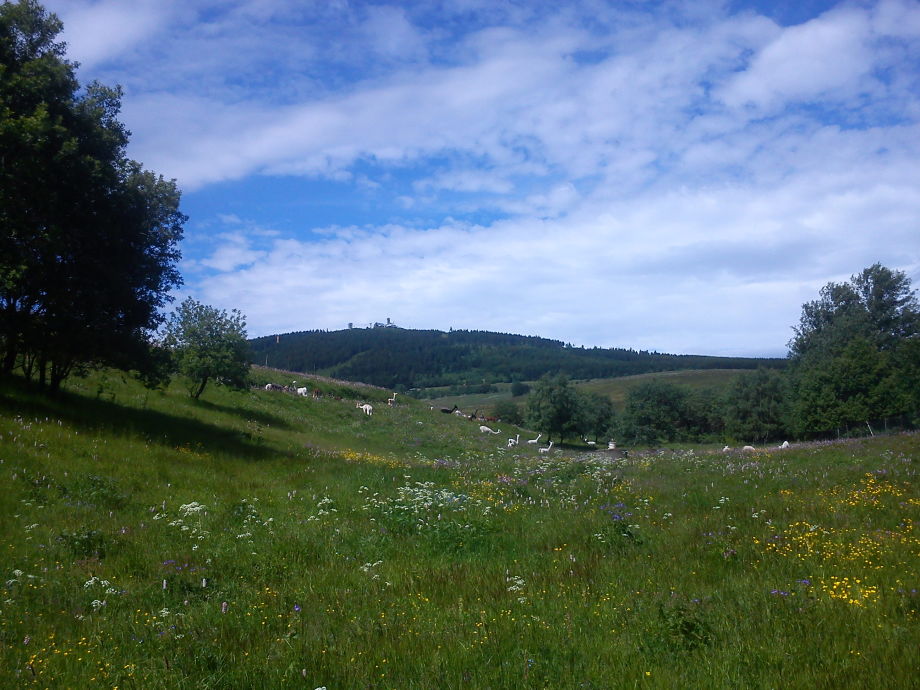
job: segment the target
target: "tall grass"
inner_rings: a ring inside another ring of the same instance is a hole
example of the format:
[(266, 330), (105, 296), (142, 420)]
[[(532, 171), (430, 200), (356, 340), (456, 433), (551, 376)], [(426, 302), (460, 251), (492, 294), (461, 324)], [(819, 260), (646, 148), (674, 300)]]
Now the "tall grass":
[[(278, 392), (209, 390), (196, 405), (179, 386), (154, 394), (112, 374), (76, 382), (58, 399), (46, 400), (18, 383), (4, 383), (0, 400), (0, 504), (2, 685), (14, 687), (110, 687), (545, 688), (695, 687), (914, 688), (920, 650), (917, 463), (920, 440), (916, 434), (769, 451), (750, 456), (681, 450), (614, 459), (603, 453), (538, 455), (533, 446), (504, 447), (504, 437), (480, 434), (477, 425), (410, 400), (388, 409), (386, 391), (327, 383), (327, 396), (315, 401)], [(359, 398), (376, 406), (372, 418), (354, 408)], [(277, 374), (259, 371), (263, 383)]]

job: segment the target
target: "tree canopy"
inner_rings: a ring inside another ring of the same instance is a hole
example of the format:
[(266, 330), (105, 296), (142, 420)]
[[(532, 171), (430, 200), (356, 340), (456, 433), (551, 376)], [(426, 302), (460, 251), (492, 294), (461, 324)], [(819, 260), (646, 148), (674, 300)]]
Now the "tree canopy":
[(790, 343), (793, 427), (799, 434), (811, 434), (866, 425), (870, 420), (902, 415), (920, 416), (915, 389), (917, 341), (920, 336), (920, 307), (906, 274), (875, 264), (854, 275), (848, 283), (829, 283), (821, 289), (819, 300), (804, 304), (800, 322)]
[(129, 369), (147, 369), (151, 363), (150, 336), (163, 320), (160, 310), (169, 300), (168, 291), (182, 283), (177, 267), (184, 215), (179, 211), (179, 192), (175, 183), (148, 171), (125, 155), (129, 134), (118, 119), (122, 90), (93, 83), (80, 90), (74, 64), (65, 59), (65, 44), (56, 40), (63, 24), (34, 0), (0, 4), (0, 275), (0, 373), (9, 373), (18, 367), (54, 390), (73, 370), (98, 363)]
[(168, 319), (164, 343), (173, 355), (176, 370), (190, 381), (189, 392), (193, 398), (198, 399), (209, 381), (218, 380), (226, 384), (238, 387), (245, 385), (249, 367), (249, 351), (243, 315), (237, 310), (226, 311), (202, 304), (192, 298), (186, 298)]

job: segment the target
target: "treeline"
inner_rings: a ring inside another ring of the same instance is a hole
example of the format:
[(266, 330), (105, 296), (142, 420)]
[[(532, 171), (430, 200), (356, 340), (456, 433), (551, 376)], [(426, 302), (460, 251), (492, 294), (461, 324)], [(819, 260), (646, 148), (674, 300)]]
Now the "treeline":
[(873, 434), (879, 431), (920, 426), (920, 306), (905, 274), (875, 264), (842, 284), (830, 283), (821, 290), (820, 299), (805, 304), (790, 347), (789, 366), (783, 370), (760, 368), (738, 377), (725, 393), (712, 390), (692, 391), (654, 379), (629, 391), (624, 412), (617, 417), (606, 401), (576, 391), (565, 376), (544, 376), (535, 386), (525, 407), (503, 402), (498, 411), (509, 422), (517, 419), (558, 438), (610, 437), (627, 444), (653, 445), (665, 442), (706, 442), (766, 443), (789, 439), (809, 439)]
[(57, 40), (63, 24), (33, 0), (0, 3), (0, 376), (19, 371), (51, 392), (57, 390), (65, 378), (93, 366), (111, 366), (139, 372), (149, 380), (160, 376), (160, 353), (151, 346), (153, 332), (164, 322), (160, 310), (169, 302), (169, 292), (183, 283), (178, 270), (179, 248), (185, 216), (179, 211), (179, 191), (176, 185), (126, 157), (129, 134), (118, 118), (122, 90), (94, 83), (81, 87), (76, 78), (76, 64), (65, 59), (65, 44)]
[(782, 367), (786, 360), (663, 354), (619, 348), (583, 348), (544, 338), (480, 331), (410, 330), (392, 327), (380, 327), (327, 331), (309, 331), (252, 339), (251, 347), (253, 363), (309, 373), (314, 373), (401, 390), (449, 386), (458, 388), (537, 379), (547, 372), (562, 372), (574, 379), (606, 378), (680, 369), (754, 369), (759, 366)]

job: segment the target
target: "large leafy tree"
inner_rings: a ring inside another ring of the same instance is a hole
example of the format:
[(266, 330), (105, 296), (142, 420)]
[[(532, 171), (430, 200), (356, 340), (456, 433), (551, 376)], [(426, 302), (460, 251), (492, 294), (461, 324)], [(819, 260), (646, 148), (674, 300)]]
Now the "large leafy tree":
[(607, 397), (596, 392), (578, 393), (578, 424), (580, 433), (596, 441), (601, 437), (610, 436), (615, 423), (615, 411), (612, 401)]
[(804, 304), (799, 324), (794, 330), (795, 335), (789, 344), (790, 358), (797, 359), (816, 353), (840, 352), (852, 338), (858, 335), (866, 338), (880, 350), (892, 350), (906, 339), (920, 335), (920, 306), (906, 274), (900, 271), (893, 271), (877, 263), (854, 275), (848, 283), (829, 283), (820, 290), (820, 299)]
[(28, 376), (36, 375), (40, 383), (54, 389), (74, 370), (98, 363), (130, 369), (148, 369), (151, 362), (150, 334), (163, 321), (159, 310), (169, 301), (168, 291), (182, 283), (176, 265), (184, 218), (179, 209), (179, 193), (174, 183), (145, 170), (125, 156), (129, 134), (118, 120), (121, 90), (94, 83), (81, 90), (75, 76), (75, 65), (65, 59), (65, 45), (55, 40), (63, 25), (34, 0), (0, 3), (0, 373), (10, 373), (18, 364)]
[(687, 394), (681, 388), (665, 382), (652, 380), (638, 385), (629, 391), (621, 424), (621, 430), (625, 441), (629, 442), (653, 445), (663, 441), (675, 441), (683, 438), (686, 434), (687, 422)]
[(579, 402), (576, 391), (564, 373), (554, 376), (544, 375), (533, 387), (529, 396), (527, 406), (527, 418), (532, 427), (546, 433), (549, 439), (554, 434), (558, 435), (561, 443), (565, 434), (576, 431), (578, 424)]
[(788, 399), (785, 379), (781, 373), (770, 369), (760, 368), (752, 372), (741, 375), (733, 382), (726, 396), (725, 409), (725, 432), (733, 438), (760, 443), (786, 435), (788, 412)]
[(191, 298), (186, 298), (167, 321), (164, 343), (173, 355), (176, 370), (189, 380), (189, 392), (193, 398), (198, 399), (209, 381), (214, 380), (237, 387), (245, 385), (249, 367), (249, 349), (245, 327), (245, 317), (237, 310), (227, 312), (201, 303)]
[(846, 283), (829, 283), (821, 289), (819, 299), (805, 304), (794, 337), (789, 343), (793, 394), (793, 424), (799, 433), (820, 433), (864, 425), (870, 420), (905, 414), (917, 414), (916, 395), (912, 390), (916, 365), (912, 363), (917, 351), (916, 343), (920, 335), (920, 307), (906, 274), (875, 264), (855, 275)]

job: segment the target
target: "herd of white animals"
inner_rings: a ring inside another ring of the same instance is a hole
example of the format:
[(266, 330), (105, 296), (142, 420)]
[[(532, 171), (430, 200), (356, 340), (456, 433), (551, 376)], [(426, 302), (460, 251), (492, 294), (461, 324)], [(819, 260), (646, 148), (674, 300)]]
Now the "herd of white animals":
[[(293, 381), (291, 386), (284, 386), (272, 383), (265, 384), (265, 391), (277, 391), (290, 392), (300, 396), (318, 398), (322, 395), (318, 390), (311, 391), (306, 387), (296, 387), (297, 382)], [(374, 409), (371, 404), (358, 401), (355, 409), (360, 409), (368, 416), (372, 416)], [(451, 413), (471, 419), (479, 419), (477, 415), (465, 415), (455, 405), (453, 409), (441, 408), (441, 412)], [(495, 430), (484, 424), (479, 426), (480, 432), (496, 435), (501, 434), (501, 430)], [(511, 448), (518, 446), (520, 441), (520, 433), (513, 438), (508, 438), (506, 447)], [(551, 440), (548, 446), (538, 448), (538, 452), (542, 454), (550, 452), (554, 446)], [(393, 396), (387, 399), (388, 406), (395, 407), (398, 393), (393, 392)], [(746, 445), (741, 448), (742, 453), (757, 452), (756, 448), (750, 445)], [(542, 436), (541, 432), (536, 438), (527, 440), (528, 444), (537, 445)], [(582, 439), (589, 447), (596, 447), (596, 442), (584, 438)], [(608, 450), (616, 450), (616, 443), (612, 439), (608, 444)], [(778, 448), (787, 449), (790, 445), (788, 441), (784, 441)], [(727, 445), (721, 451), (726, 454), (734, 449)]]

